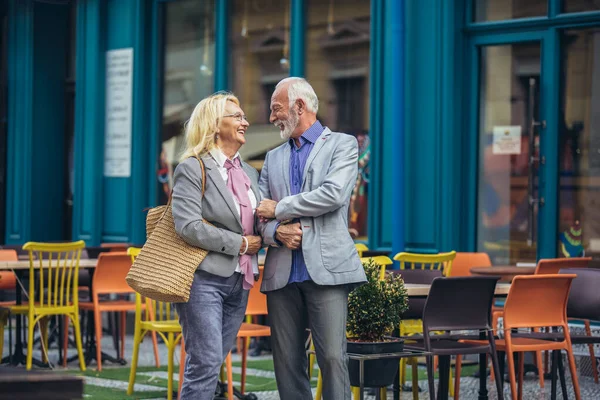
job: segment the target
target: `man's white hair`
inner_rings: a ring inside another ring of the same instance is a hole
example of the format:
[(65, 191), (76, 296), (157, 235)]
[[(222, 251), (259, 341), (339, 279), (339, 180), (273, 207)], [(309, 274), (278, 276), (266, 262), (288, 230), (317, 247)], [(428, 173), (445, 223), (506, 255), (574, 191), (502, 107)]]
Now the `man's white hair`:
[(275, 91), (276, 91), (283, 85), (289, 82), (288, 89), (289, 107), (291, 107), (295, 104), (296, 100), (301, 99), (305, 102), (307, 111), (311, 112), (316, 114), (318, 112), (319, 104), (318, 98), (314, 90), (306, 79), (298, 77), (289, 77), (280, 81), (276, 86)]

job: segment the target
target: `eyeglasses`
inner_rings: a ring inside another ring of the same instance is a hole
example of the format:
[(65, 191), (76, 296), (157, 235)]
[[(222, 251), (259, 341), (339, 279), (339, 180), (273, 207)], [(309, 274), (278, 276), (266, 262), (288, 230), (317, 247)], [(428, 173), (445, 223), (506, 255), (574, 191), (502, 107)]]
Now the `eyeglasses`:
[(231, 117), (236, 119), (238, 122), (242, 122), (242, 120), (246, 120), (244, 121), (248, 122), (247, 116), (239, 113), (235, 113), (235, 114), (224, 115), (223, 118), (227, 117)]

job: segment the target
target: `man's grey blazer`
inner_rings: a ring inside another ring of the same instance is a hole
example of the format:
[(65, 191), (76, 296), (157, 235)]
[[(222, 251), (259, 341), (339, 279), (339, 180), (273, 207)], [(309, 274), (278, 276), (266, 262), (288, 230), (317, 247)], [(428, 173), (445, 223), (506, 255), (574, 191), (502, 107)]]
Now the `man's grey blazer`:
[[(204, 197), (202, 197), (202, 177), (200, 164), (196, 158), (192, 157), (180, 163), (176, 168), (174, 175), (174, 182), (172, 198), (172, 210), (177, 234), (187, 243), (209, 251), (208, 255), (199, 266), (200, 269), (219, 276), (228, 277), (234, 273), (239, 261), (239, 253), (242, 242), (243, 230), (239, 214), (236, 209), (233, 196), (227, 187), (218, 169), (218, 165), (209, 154), (201, 158), (205, 164), (206, 180)], [(260, 198), (260, 192), (258, 186), (258, 171), (242, 161), (242, 166), (251, 181), (251, 188), (258, 202)], [(203, 223), (201, 219), (205, 219), (214, 226)], [(254, 254), (253, 264), (257, 264), (257, 256)]]
[(262, 198), (278, 201), (276, 209), (276, 220), (259, 224), (264, 243), (270, 246), (267, 253), (261, 290), (266, 292), (280, 289), (287, 285), (291, 271), (292, 251), (283, 246), (278, 246), (274, 233), (277, 222), (292, 219), (299, 219), (303, 233), (302, 250), (307, 269), (313, 281), (320, 285), (336, 285), (365, 282), (366, 277), (353, 241), (348, 231), (348, 210), (350, 197), (356, 181), (358, 170), (358, 145), (355, 137), (325, 129), (312, 149), (304, 169), (301, 193), (291, 196), (289, 178), (290, 144), (287, 142), (267, 153), (259, 182)]

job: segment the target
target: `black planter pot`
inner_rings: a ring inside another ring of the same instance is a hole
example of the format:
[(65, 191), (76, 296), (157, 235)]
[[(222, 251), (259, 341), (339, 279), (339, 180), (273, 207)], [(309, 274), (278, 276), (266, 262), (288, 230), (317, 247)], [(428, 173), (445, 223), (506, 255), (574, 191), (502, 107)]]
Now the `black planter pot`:
[[(393, 383), (397, 373), (399, 365), (399, 358), (384, 358), (364, 361), (364, 387), (387, 387)], [(404, 340), (397, 339), (393, 341), (383, 342), (354, 342), (349, 340), (347, 344), (347, 352), (355, 354), (377, 354), (402, 352), (404, 348)], [(359, 361), (350, 359), (349, 364), (350, 385), (360, 387), (359, 365)]]

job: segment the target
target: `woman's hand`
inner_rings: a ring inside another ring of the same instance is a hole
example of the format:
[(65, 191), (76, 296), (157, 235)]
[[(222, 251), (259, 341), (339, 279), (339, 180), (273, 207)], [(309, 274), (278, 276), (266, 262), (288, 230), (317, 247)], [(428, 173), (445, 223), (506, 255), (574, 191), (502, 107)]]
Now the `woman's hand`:
[[(262, 240), (261, 236), (252, 236), (248, 235), (250, 236), (243, 236), (247, 239), (248, 243), (248, 247), (245, 253), (245, 254), (249, 255), (253, 255), (257, 253), (262, 247)], [(243, 239), (242, 242), (240, 249), (240, 253), (243, 252), (246, 247), (245, 241)]]

